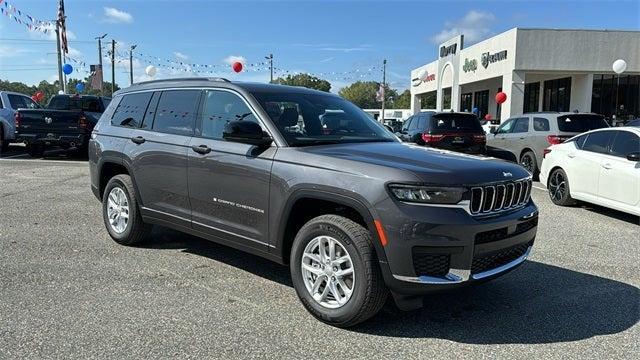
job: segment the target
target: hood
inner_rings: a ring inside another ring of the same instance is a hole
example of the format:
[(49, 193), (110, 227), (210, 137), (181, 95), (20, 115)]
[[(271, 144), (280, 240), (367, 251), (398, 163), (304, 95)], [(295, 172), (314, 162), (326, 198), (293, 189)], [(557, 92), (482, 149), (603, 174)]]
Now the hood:
[[(438, 184), (448, 184), (469, 185), (492, 182), (521, 179), (531, 175), (519, 165), (495, 158), (470, 155), (444, 150), (410, 144), (393, 142), (395, 143), (356, 143), (305, 147), (298, 149), (304, 152), (325, 157), (347, 160), (362, 164), (369, 164), (407, 171), (416, 176), (420, 182)], [(363, 167), (354, 164), (353, 168), (362, 171)], [(368, 172), (366, 175), (375, 175)]]

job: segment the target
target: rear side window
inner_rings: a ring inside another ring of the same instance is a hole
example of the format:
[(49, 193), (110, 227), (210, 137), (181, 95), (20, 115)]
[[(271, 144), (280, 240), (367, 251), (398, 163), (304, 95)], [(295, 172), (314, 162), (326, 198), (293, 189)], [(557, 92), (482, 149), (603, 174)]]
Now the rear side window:
[(240, 97), (233, 93), (226, 91), (206, 90), (203, 98), (202, 115), (202, 126), (201, 131), (203, 137), (215, 139), (223, 139), (223, 131), (226, 124), (232, 121), (239, 121), (258, 122), (250, 109)]
[(608, 152), (607, 149), (609, 143), (614, 134), (614, 131), (601, 131), (588, 134), (586, 139), (583, 145), (582, 150), (599, 153), (605, 154)]
[(534, 131), (549, 131), (550, 129), (549, 123), (548, 119), (544, 118), (534, 117), (533, 120), (533, 127)]
[(589, 136), (587, 135), (583, 135), (578, 137), (573, 140), (576, 144), (576, 147), (580, 149), (582, 149), (586, 139)]
[(201, 91), (197, 90), (173, 90), (162, 92), (156, 112), (153, 124), (152, 129), (159, 132), (189, 136), (193, 135), (197, 109)]
[(625, 157), (629, 154), (635, 152), (640, 152), (640, 138), (633, 133), (626, 131), (616, 131), (616, 135), (613, 141), (610, 152), (613, 156)]
[(25, 108), (30, 109), (38, 108), (39, 107), (32, 99), (25, 96), (10, 94), (8, 94), (8, 99), (10, 104), (13, 109)]
[(600, 115), (590, 114), (572, 114), (568, 115), (562, 115), (557, 118), (558, 129), (562, 132), (570, 132), (581, 133), (586, 131), (608, 127), (608, 125), (604, 119), (604, 117)]
[(102, 112), (104, 109), (102, 103), (100, 99), (95, 97), (86, 97), (68, 96), (57, 96), (53, 97), (49, 103), (48, 108), (58, 110), (81, 110), (89, 112)]
[(120, 126), (137, 128), (141, 125), (147, 106), (152, 95), (151, 91), (150, 92), (137, 93), (126, 95), (124, 95), (112, 117), (111, 124), (115, 126)]
[(402, 130), (403, 131), (404, 131), (408, 130), (411, 122), (414, 118), (413, 116), (409, 118), (403, 123)]
[(528, 132), (529, 128), (529, 118), (518, 118), (515, 123), (512, 133), (524, 133)]
[(427, 125), (427, 120), (426, 116), (420, 116), (416, 119), (418, 119), (417, 128), (418, 130), (422, 130), (426, 129)]
[(472, 130), (483, 131), (480, 123), (478, 119), (475, 115), (469, 114), (447, 113), (442, 113), (440, 114), (436, 114), (431, 117), (430, 124), (430, 130), (435, 132), (444, 131), (456, 131), (463, 130), (467, 131)]

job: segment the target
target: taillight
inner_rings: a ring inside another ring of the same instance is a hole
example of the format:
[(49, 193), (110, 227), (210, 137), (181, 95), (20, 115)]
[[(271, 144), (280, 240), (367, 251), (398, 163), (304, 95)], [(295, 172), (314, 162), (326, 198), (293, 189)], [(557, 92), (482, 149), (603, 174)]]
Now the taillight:
[(543, 159), (545, 158), (547, 154), (548, 154), (552, 151), (551, 148), (547, 148), (543, 149)]
[(16, 132), (19, 127), (20, 127), (22, 118), (22, 115), (18, 112), (16, 112), (14, 118), (15, 124), (15, 126)]
[(89, 125), (89, 123), (87, 120), (87, 119), (84, 114), (81, 114), (79, 118), (79, 128), (84, 129), (88, 129)]
[(434, 135), (426, 133), (423, 133), (422, 136), (422, 140), (426, 143), (433, 143), (438, 142), (443, 139), (444, 135)]
[(474, 134), (473, 137), (474, 143), (486, 143), (486, 136), (483, 134)]
[(568, 139), (568, 137), (555, 135), (549, 135), (548, 137), (547, 135), (547, 140), (550, 145), (555, 145), (563, 143), (564, 141)]

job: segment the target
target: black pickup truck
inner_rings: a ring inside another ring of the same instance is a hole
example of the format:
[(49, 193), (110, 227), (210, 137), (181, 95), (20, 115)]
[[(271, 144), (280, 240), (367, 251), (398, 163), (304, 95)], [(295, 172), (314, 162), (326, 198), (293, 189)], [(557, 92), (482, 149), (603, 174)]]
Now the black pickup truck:
[(82, 152), (86, 151), (91, 132), (103, 112), (110, 102), (111, 98), (85, 95), (57, 95), (52, 97), (45, 109), (20, 109), (15, 113), (16, 136), (17, 141), (26, 143), (29, 150), (29, 154), (34, 157), (41, 157), (47, 148), (59, 148), (65, 150), (78, 150)]

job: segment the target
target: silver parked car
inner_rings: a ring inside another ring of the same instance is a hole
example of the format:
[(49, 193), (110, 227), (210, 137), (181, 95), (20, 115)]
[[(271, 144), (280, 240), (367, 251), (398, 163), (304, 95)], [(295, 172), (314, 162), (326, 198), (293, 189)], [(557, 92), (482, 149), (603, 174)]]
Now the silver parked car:
[(542, 163), (544, 149), (552, 145), (558, 144), (580, 133), (599, 128), (609, 127), (603, 116), (591, 113), (551, 112), (543, 112), (539, 113), (527, 113), (516, 117), (510, 118), (505, 121), (487, 137), (487, 146), (510, 152), (520, 164), (533, 174), (537, 174)]

